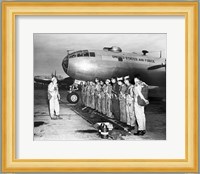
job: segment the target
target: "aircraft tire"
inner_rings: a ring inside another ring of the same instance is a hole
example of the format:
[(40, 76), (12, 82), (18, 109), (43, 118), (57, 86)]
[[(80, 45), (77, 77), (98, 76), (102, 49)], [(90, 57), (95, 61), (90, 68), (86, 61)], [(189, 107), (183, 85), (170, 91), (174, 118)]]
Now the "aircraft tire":
[(67, 101), (70, 103), (74, 104), (78, 103), (79, 99), (79, 95), (77, 93), (73, 92), (71, 94), (70, 92), (67, 96)]

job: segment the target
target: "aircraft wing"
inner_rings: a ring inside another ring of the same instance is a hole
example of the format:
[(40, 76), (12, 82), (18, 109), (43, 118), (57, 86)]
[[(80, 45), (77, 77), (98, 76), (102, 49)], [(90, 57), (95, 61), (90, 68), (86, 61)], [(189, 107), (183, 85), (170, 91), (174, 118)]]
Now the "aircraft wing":
[(165, 67), (166, 69), (166, 59), (163, 60), (163, 59), (160, 61), (158, 61), (158, 64), (148, 67), (148, 70), (154, 70)]
[(76, 79), (70, 78), (72, 77), (68, 77), (63, 79), (58, 79), (58, 84), (62, 86), (65, 85), (65, 86), (69, 86), (73, 84), (75, 80)]
[(34, 82), (39, 83), (45, 84), (49, 84), (51, 81), (51, 79), (38, 77), (34, 77)]
[(167, 66), (164, 64), (159, 64), (161, 65), (156, 65), (149, 67), (148, 66), (148, 70), (153, 70), (165, 67)]
[[(63, 86), (69, 86), (73, 84), (74, 83), (74, 79), (70, 77), (66, 77), (68, 78), (58, 79), (58, 85)], [(50, 80), (52, 79), (48, 78), (34, 77), (34, 81), (37, 83), (48, 84), (52, 81)]]

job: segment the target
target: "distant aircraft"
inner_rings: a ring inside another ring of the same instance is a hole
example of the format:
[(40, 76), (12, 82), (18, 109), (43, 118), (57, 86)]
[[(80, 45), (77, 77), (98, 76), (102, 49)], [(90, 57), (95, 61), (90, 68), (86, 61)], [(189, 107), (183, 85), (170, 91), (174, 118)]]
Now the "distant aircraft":
[(35, 76), (34, 78), (34, 82), (42, 84), (47, 85), (50, 83), (53, 76), (57, 77), (58, 81), (58, 83), (59, 87), (63, 87), (67, 89), (70, 89), (70, 87), (74, 82), (75, 80), (73, 78), (69, 77), (65, 78), (61, 78), (61, 77), (56, 75), (56, 70), (54, 75), (52, 72), (51, 76)]
[[(109, 79), (113, 77), (123, 77), (129, 75), (132, 79), (135, 74), (140, 74), (140, 75), (144, 82), (148, 84), (152, 90), (156, 90), (151, 94), (155, 94), (155, 97), (159, 97), (166, 98), (166, 58), (163, 58), (160, 53), (160, 57), (154, 57), (148, 56), (148, 51), (143, 49), (142, 54), (134, 53), (130, 53), (122, 52), (121, 48), (114, 46), (110, 47), (104, 47), (103, 50), (82, 50), (76, 51), (66, 55), (66, 56), (63, 60), (62, 65), (63, 69), (67, 75), (74, 79), (86, 81), (93, 81), (96, 77), (102, 80)], [(70, 93), (71, 99), (78, 98), (78, 94), (76, 93)], [(75, 103), (79, 101), (69, 100), (68, 96), (69, 102)]]

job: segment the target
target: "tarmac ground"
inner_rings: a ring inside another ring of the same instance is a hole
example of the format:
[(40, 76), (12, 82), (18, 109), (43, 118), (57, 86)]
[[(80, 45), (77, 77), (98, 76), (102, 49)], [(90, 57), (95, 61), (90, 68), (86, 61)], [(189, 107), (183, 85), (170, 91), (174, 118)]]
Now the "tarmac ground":
[[(144, 136), (135, 136), (133, 133), (137, 131), (137, 127), (134, 131), (130, 132), (127, 131), (127, 126), (120, 122), (109, 118), (89, 108), (84, 108), (80, 102), (77, 104), (69, 104), (66, 99), (67, 94), (67, 90), (60, 90), (61, 97), (60, 108), (60, 116), (64, 119), (55, 120), (51, 120), (49, 114), (49, 110), (47, 97), (47, 93), (46, 89), (34, 89), (34, 133), (33, 137), (35, 141), (52, 141), (83, 140), (101, 140), (99, 141), (106, 140), (166, 140), (166, 116), (165, 105), (162, 101), (156, 100), (150, 100), (150, 104), (145, 108), (147, 132)], [(109, 132), (109, 136), (108, 139), (102, 139), (99, 134), (96, 123), (106, 122), (109, 123), (113, 126), (113, 130)]]

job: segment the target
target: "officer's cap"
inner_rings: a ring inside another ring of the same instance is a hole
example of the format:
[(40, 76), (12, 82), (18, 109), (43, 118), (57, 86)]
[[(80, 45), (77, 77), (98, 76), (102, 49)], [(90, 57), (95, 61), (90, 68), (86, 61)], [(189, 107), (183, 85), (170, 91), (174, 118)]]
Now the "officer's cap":
[(116, 77), (112, 77), (111, 80), (114, 79), (116, 80), (117, 78)]
[(140, 74), (136, 74), (135, 73), (134, 78), (140, 79), (138, 80), (142, 80)]
[(124, 80), (129, 80), (130, 78), (130, 76), (126, 76), (125, 75)]
[(119, 77), (121, 78), (117, 78), (117, 81), (123, 81), (123, 77)]
[(110, 83), (110, 80), (109, 79), (105, 79), (107, 80), (105, 81)]

